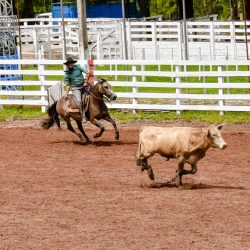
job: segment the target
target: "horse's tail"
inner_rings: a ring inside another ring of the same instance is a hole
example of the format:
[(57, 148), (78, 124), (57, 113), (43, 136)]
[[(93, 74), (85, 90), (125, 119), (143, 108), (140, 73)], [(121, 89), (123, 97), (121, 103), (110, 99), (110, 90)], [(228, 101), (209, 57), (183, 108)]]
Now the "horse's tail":
[(44, 129), (48, 129), (54, 125), (56, 123), (59, 129), (60, 127), (60, 121), (59, 116), (56, 110), (57, 102), (57, 100), (55, 103), (50, 106), (47, 112), (49, 117), (49, 118), (43, 120), (41, 124), (42, 128)]

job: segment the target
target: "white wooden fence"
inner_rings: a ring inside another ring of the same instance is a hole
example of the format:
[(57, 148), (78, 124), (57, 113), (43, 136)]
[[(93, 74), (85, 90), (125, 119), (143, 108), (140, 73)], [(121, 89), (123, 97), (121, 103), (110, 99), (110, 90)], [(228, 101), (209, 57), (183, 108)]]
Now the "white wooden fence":
[[(223, 112), (224, 111), (250, 111), (250, 85), (249, 81), (250, 73), (249, 69), (250, 65), (250, 61), (157, 61), (115, 60), (111, 61), (103, 60), (94, 61), (95, 68), (94, 75), (96, 79), (104, 77), (108, 79), (119, 97), (117, 102), (108, 104), (110, 108), (118, 109), (141, 110), (173, 110), (179, 112), (185, 110), (211, 110)], [(57, 83), (63, 78), (62, 60), (22, 60), (14, 61), (0, 60), (0, 76), (17, 74), (24, 76), (22, 81), (0, 81), (0, 86), (22, 86), (15, 91), (5, 90), (0, 90), (0, 105), (24, 105), (41, 106), (44, 112), (48, 104), (47, 97), (47, 88)], [(23, 68), (20, 70), (8, 70), (8, 65), (18, 64)]]
[[(187, 22), (189, 58), (197, 60), (246, 60), (245, 29), (243, 21), (191, 21)], [(182, 22), (165, 21), (126, 21), (129, 59), (141, 60), (142, 59), (148, 59), (179, 60), (183, 58), (183, 26)], [(41, 45), (45, 45), (46, 52), (48, 52), (48, 58), (61, 58), (62, 54), (62, 40), (61, 19), (42, 19), (25, 19), (21, 20), (21, 38), (23, 49), (23, 55), (26, 57), (31, 53), (37, 54)], [(122, 59), (124, 54), (124, 44), (122, 34), (122, 24), (119, 19), (110, 21), (111, 20), (89, 20), (88, 25), (88, 33), (90, 46), (90, 57), (97, 59)], [(76, 57), (79, 55), (78, 40), (78, 19), (65, 19), (65, 26), (67, 45), (67, 52)], [(248, 43), (250, 48), (250, 20), (247, 23)]]

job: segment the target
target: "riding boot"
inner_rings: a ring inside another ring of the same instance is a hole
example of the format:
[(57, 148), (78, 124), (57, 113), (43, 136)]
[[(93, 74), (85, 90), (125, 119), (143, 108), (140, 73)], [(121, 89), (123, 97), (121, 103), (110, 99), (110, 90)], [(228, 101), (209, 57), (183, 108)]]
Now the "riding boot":
[(79, 107), (80, 113), (83, 120), (85, 117), (85, 112), (82, 107)]
[(79, 109), (76, 109), (70, 108), (68, 106), (67, 111), (70, 113), (79, 113)]

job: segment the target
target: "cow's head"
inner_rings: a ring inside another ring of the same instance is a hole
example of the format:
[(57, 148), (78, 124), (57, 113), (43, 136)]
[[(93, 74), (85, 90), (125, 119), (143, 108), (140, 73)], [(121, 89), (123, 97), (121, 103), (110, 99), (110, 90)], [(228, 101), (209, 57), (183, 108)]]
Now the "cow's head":
[(217, 126), (215, 125), (210, 125), (206, 130), (206, 134), (211, 143), (211, 146), (215, 148), (225, 149), (227, 147), (227, 143), (224, 140), (221, 134), (221, 129), (223, 128), (224, 124), (221, 124)]

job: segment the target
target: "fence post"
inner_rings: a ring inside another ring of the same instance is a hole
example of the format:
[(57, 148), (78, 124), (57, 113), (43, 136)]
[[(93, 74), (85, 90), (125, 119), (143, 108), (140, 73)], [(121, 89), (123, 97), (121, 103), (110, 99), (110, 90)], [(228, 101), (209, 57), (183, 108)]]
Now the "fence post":
[(97, 56), (96, 54), (97, 60), (99, 60), (101, 59), (101, 47), (100, 34), (97, 34)]
[(123, 32), (123, 23), (120, 23), (118, 27), (119, 44), (120, 57), (118, 58), (122, 60), (123, 58), (124, 60), (125, 55), (124, 57), (125, 50), (124, 52), (124, 47)]
[(178, 23), (177, 29), (178, 27), (178, 41), (179, 45), (180, 59), (181, 60), (183, 59), (183, 55), (182, 44), (182, 24), (180, 20)]
[(152, 43), (154, 54), (154, 59), (157, 60), (158, 58), (158, 53), (157, 38), (157, 33), (156, 26), (156, 22), (153, 22), (152, 25)]
[[(219, 85), (223, 84), (223, 80), (224, 80), (222, 76), (219, 76), (218, 79), (218, 83)], [(219, 106), (222, 107), (224, 106), (224, 100), (219, 100)], [(222, 72), (223, 70), (223, 66), (219, 65), (218, 68), (218, 72)], [(223, 96), (223, 88), (220, 88), (219, 91), (219, 95), (222, 96)], [(220, 110), (220, 115), (224, 115), (224, 114), (223, 110)]]
[[(176, 96), (177, 94), (176, 103), (176, 107), (177, 105), (176, 112), (178, 114), (182, 113), (180, 112), (182, 111), (178, 110), (178, 106), (179, 108), (181, 104), (181, 100), (177, 97), (181, 94), (181, 89), (177, 87), (176, 88)], [(180, 78), (179, 74), (181, 70), (181, 65), (176, 65), (176, 83), (178, 86), (180, 82), (181, 84), (181, 76)]]
[[(138, 87), (133, 86), (132, 92), (134, 93), (132, 94), (137, 94), (138, 92)], [(133, 75), (132, 78), (132, 82), (135, 84), (137, 81), (137, 76)], [(137, 99), (133, 97), (132, 102), (133, 106), (136, 106), (137, 104)], [(132, 71), (134, 74), (137, 70), (137, 67), (138, 66), (134, 65), (132, 67)], [(133, 109), (133, 113), (136, 113), (136, 109)]]
[[(45, 79), (44, 73), (45, 67), (42, 63), (41, 65), (41, 60), (45, 59), (44, 58), (44, 55), (43, 46), (41, 46), (41, 50), (39, 50), (38, 55), (39, 58), (38, 71), (40, 83), (40, 89), (42, 93), (43, 91), (44, 93), (45, 89), (44, 83)], [(46, 106), (42, 104), (41, 107), (41, 112), (45, 112), (46, 110)], [(43, 95), (41, 95), (41, 101), (42, 103), (46, 101), (46, 97)]]
[[(128, 21), (126, 22), (127, 28), (127, 44), (128, 48), (127, 47), (128, 55), (128, 59), (132, 59), (132, 44), (131, 29), (131, 25), (130, 21)], [(124, 56), (125, 54), (125, 45), (126, 43), (124, 43)]]
[(37, 34), (37, 30), (35, 27), (33, 30), (33, 44), (35, 52), (35, 55), (38, 55), (39, 51), (38, 53), (38, 41)]
[[(117, 61), (117, 55), (118, 51), (117, 53), (117, 48), (115, 48), (115, 60)], [(117, 72), (118, 68), (117, 63), (116, 63), (114, 67), (115, 67), (115, 72)], [(116, 82), (118, 80), (118, 76), (116, 73), (115, 77)]]
[(48, 27), (48, 56), (50, 60), (51, 58), (51, 46), (50, 33), (50, 27)]
[[(142, 76), (142, 80), (144, 83), (145, 79), (145, 75), (144, 74), (145, 70), (145, 66), (143, 63), (141, 66)], [(142, 48), (142, 60), (145, 60), (145, 48)]]
[(214, 23), (212, 20), (210, 23), (210, 40), (211, 50), (211, 54), (210, 56), (212, 60), (214, 60), (216, 55), (215, 54), (215, 39), (214, 35), (215, 37), (214, 28)]
[(236, 49), (236, 45), (235, 30), (235, 22), (233, 21), (232, 20), (230, 24), (230, 28), (231, 44), (231, 51), (233, 59), (236, 60), (237, 58)]

